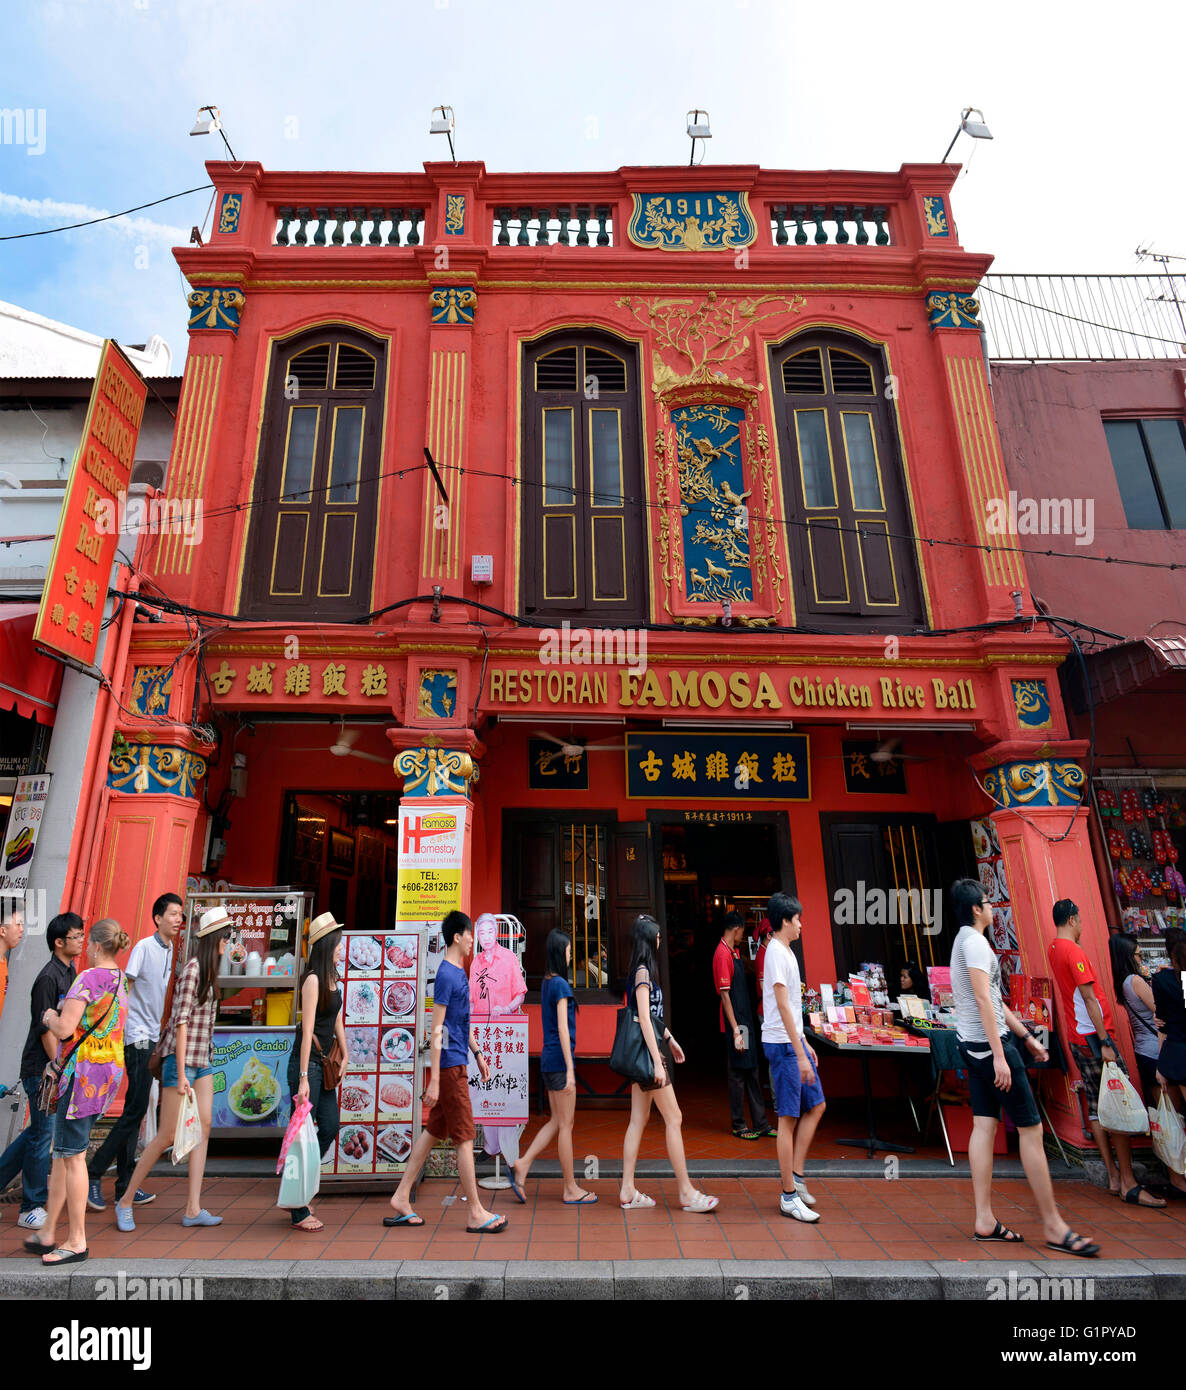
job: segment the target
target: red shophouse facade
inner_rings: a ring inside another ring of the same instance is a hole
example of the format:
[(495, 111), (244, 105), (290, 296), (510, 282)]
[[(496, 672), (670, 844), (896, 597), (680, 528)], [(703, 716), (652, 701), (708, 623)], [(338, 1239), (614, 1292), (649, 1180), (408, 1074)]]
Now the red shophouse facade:
[[(1020, 969), (1043, 975), (1051, 901), (1068, 894), (1082, 901), (1089, 946), (1107, 939), (1080, 797), (1084, 741), (1070, 738), (1057, 683), (1067, 644), (1033, 617), (1022, 558), (986, 527), (989, 499), (1008, 495), (973, 297), (990, 258), (961, 248), (949, 203), (955, 166), (905, 166), (895, 173), (785, 172), (746, 166), (623, 169), (607, 174), (489, 174), (481, 163), (431, 164), (415, 175), (288, 173), (214, 162), (217, 216), (210, 244), (175, 252), (191, 287), (191, 340), (169, 474), (171, 492), (204, 505), (202, 544), (149, 536), (137, 551), (140, 591), (195, 611), (121, 629), (119, 747), (101, 747), (102, 831), (79, 855), (87, 909), (143, 927), (154, 895), (207, 871), (207, 830), (227, 846), (214, 874), (238, 884), (300, 883), (352, 923), (391, 921), (395, 808), (401, 795), (436, 793), (469, 815), (466, 908), (512, 912), (526, 924), (528, 986), (538, 987), (547, 928), (576, 926), (581, 1051), (607, 1051), (632, 917), (646, 909), (666, 923), (664, 964), (676, 1021), (716, 1014), (702, 961), (725, 901), (753, 911), (778, 886), (805, 903), (804, 982), (815, 986), (870, 959), (947, 963), (951, 918), (859, 927), (834, 920), (839, 889), (941, 888), (972, 864), (969, 820), (992, 814), (1009, 875)], [(909, 758), (883, 771), (867, 754), (887, 737)], [(354, 841), (353, 868), (326, 856), (331, 831)], [(226, 797), (236, 753), (246, 762), (243, 795)], [(1055, 1121), (1069, 1140), (1079, 1135), (1068, 1096)], [(609, 663), (589, 659), (607, 631), (617, 634)], [(490, 582), (473, 583), (473, 557), (491, 557)], [(194, 727), (218, 728), (216, 750)]]

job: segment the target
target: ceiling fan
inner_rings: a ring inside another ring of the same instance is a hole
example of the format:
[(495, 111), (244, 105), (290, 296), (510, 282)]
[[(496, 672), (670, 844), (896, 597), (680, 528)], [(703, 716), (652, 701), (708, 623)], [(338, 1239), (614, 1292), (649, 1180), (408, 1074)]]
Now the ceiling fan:
[(918, 755), (911, 755), (898, 752), (902, 742), (900, 736), (888, 739), (882, 739), (870, 754), (870, 760), (876, 763), (887, 763), (897, 761), (928, 761), (932, 759)]
[(384, 757), (353, 749), (353, 744), (357, 739), (360, 729), (347, 730), (342, 720), (337, 739), (327, 750), (324, 746), (298, 748), (293, 751), (328, 752), (337, 757), (345, 757), (349, 756), (386, 765), (390, 760)]
[(537, 737), (556, 744), (559, 751), (553, 756), (578, 757), (586, 752), (599, 751), (620, 751), (625, 748), (625, 744), (605, 743), (581, 743), (562, 739), (543, 730), (537, 730), (533, 733)]

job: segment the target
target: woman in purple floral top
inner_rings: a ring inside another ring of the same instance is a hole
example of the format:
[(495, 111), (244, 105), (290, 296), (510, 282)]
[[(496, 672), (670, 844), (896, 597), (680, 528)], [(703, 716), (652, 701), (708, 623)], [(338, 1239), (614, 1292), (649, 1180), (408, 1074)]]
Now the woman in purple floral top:
[[(54, 1160), (50, 1178), (46, 1220), (38, 1238), (26, 1240), (26, 1248), (41, 1255), (45, 1266), (82, 1261), (88, 1257), (85, 1230), (87, 1183), (86, 1156), (91, 1128), (117, 1094), (124, 1074), (123, 1034), (127, 1003), (127, 982), (116, 957), (130, 948), (130, 939), (114, 919), (103, 919), (92, 927), (87, 948), (89, 968), (80, 974), (69, 990), (60, 1012), (48, 1008), (40, 1020), (57, 1039), (68, 1042), (59, 1088), (53, 1140)], [(64, 1245), (57, 1246), (53, 1234), (65, 1206), (70, 1230)]]

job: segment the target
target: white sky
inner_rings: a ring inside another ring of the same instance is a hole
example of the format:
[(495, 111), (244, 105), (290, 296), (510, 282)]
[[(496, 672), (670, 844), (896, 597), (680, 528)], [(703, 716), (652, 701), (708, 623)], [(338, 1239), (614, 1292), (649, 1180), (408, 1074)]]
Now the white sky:
[[(964, 246), (993, 253), (1001, 271), (1121, 271), (1134, 269), (1137, 243), (1186, 256), (1186, 181), (1182, 176), (1182, 61), (1186, 3), (1152, 0), (1131, 12), (1097, 3), (804, 3), (794, 0), (608, 0), (572, 5), (531, 0), (173, 0), (6, 0), (1, 106), (45, 111), (45, 154), (0, 144), (0, 235), (76, 221), (89, 210), (114, 211), (205, 182), (204, 161), (223, 152), (217, 137), (188, 138), (198, 105), (217, 103), (236, 154), (273, 168), (406, 170), (448, 155), (444, 139), (427, 135), (430, 107), (446, 101), (456, 109), (458, 154), (495, 170), (614, 169), (621, 165), (687, 164), (684, 112), (707, 106), (714, 128), (705, 163), (756, 163), (769, 168), (883, 169), (940, 159), (966, 105), (982, 107), (994, 141), (959, 140), (952, 159), (975, 159), (954, 192), (954, 213)], [(140, 222), (0, 244), (0, 297), (128, 343), (162, 332), (180, 369), (185, 347), (184, 287), (167, 248), (207, 213), (208, 193), (140, 213)]]

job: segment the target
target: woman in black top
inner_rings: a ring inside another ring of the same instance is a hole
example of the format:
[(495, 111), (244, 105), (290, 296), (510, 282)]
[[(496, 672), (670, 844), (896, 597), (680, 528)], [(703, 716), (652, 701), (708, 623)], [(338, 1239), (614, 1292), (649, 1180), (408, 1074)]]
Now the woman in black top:
[(1176, 1089), (1182, 1101), (1186, 1102), (1186, 1001), (1183, 996), (1183, 973), (1186, 969), (1186, 940), (1179, 940), (1170, 950), (1171, 969), (1164, 969), (1154, 972), (1151, 983), (1155, 1010), (1164, 1036), (1158, 1059), (1157, 1073), (1168, 1084), (1171, 1097)]
[[(323, 1160), (337, 1137), (340, 1126), (340, 1110), (337, 1090), (324, 1088), (322, 1064), (332, 1047), (335, 1035), (345, 1057), (346, 1043), (342, 1013), (342, 996), (336, 967), (343, 949), (342, 930), (330, 913), (323, 913), (312, 921), (309, 936), (309, 959), (301, 982), (301, 1024), (298, 1046), (290, 1056), (288, 1078), (294, 1106), (301, 1100), (310, 1100)], [(290, 1211), (293, 1228), (311, 1232), (323, 1230), (323, 1225), (307, 1206)]]
[(677, 1180), (682, 1211), (703, 1214), (715, 1209), (719, 1200), (699, 1191), (690, 1183), (682, 1140), (682, 1117), (671, 1081), (671, 1064), (684, 1062), (684, 1053), (665, 1025), (663, 995), (658, 978), (657, 953), (661, 931), (655, 919), (640, 914), (632, 928), (633, 950), (627, 984), (627, 1007), (637, 1007), (638, 1021), (654, 1065), (654, 1081), (645, 1085), (631, 1084), (631, 1116), (624, 1140), (623, 1165), (620, 1204), (624, 1209), (655, 1207), (654, 1199), (639, 1192), (634, 1184), (635, 1167), (642, 1138), (654, 1100), (665, 1122), (667, 1151)]

